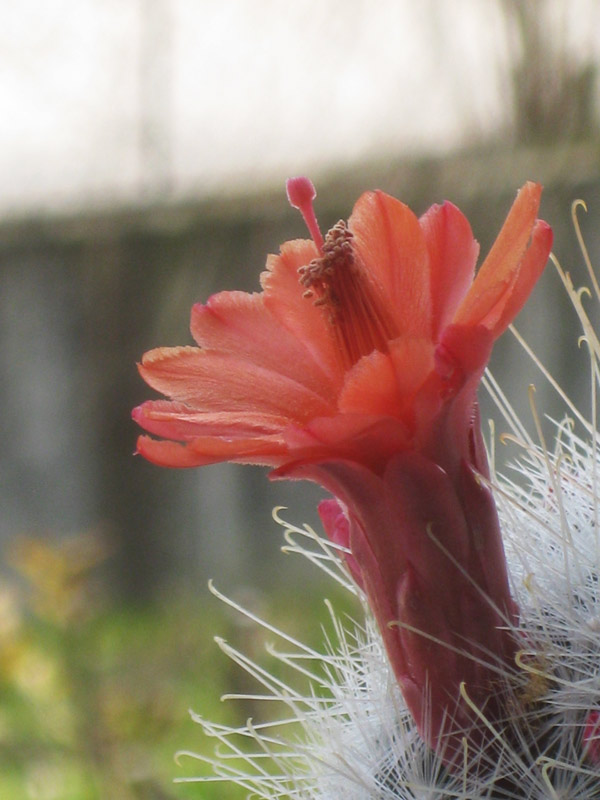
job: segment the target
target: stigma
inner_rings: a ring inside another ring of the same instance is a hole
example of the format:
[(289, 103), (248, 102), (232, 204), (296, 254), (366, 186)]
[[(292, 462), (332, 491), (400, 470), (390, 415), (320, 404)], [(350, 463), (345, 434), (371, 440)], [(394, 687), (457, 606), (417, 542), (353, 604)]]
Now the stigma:
[(316, 190), (312, 181), (308, 178), (300, 175), (299, 177), (289, 178), (286, 183), (286, 192), (290, 205), (300, 211), (317, 248), (321, 253), (323, 244), (323, 238), (319, 227), (314, 209), (313, 201), (316, 196)]

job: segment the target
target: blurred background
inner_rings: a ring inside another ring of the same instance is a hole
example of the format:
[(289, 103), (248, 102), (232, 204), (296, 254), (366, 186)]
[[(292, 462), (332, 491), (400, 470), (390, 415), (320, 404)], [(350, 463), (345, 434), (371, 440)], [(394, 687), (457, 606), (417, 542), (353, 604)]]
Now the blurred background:
[[(280, 554), (281, 533), (270, 517), (273, 506), (286, 505), (288, 519), (316, 524), (317, 488), (268, 482), (264, 469), (218, 466), (196, 471), (164, 471), (132, 456), (137, 435), (129, 410), (152, 395), (138, 376), (134, 363), (151, 347), (192, 343), (187, 327), (191, 304), (223, 289), (255, 290), (266, 258), (285, 239), (305, 236), (301, 217), (286, 204), (284, 182), (289, 175), (310, 174), (318, 188), (317, 210), (323, 230), (348, 213), (361, 191), (378, 187), (399, 197), (420, 214), (432, 203), (450, 199), (466, 213), (486, 253), (520, 185), (530, 178), (545, 184), (541, 215), (555, 228), (555, 252), (578, 284), (586, 280), (570, 217), (571, 202), (580, 196), (590, 208), (580, 219), (593, 262), (600, 262), (600, 2), (596, 0), (297, 0), (293, 3), (264, 0), (21, 0), (0, 10), (0, 172), (0, 427), (0, 797), (54, 800), (234, 797), (223, 789), (170, 783), (182, 770), (171, 761), (177, 747), (204, 748), (187, 716), (188, 705), (210, 717), (221, 693), (241, 680), (211, 644), (214, 633), (243, 639), (252, 650), (261, 644), (211, 599), (205, 585), (211, 575), (221, 588), (319, 642), (320, 584), (308, 567)], [(517, 326), (585, 411), (589, 407), (586, 353), (576, 349), (577, 330), (551, 266)], [(524, 417), (528, 416), (526, 386), (539, 377), (508, 335), (495, 354), (492, 369)], [(540, 383), (536, 398), (541, 412), (561, 414), (556, 397)]]

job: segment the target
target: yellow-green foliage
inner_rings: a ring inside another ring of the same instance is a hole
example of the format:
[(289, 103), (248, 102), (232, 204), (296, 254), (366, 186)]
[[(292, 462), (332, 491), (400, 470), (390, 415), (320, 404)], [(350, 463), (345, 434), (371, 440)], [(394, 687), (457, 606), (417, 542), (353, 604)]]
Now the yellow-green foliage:
[[(246, 794), (237, 787), (219, 784), (173, 784), (174, 778), (198, 774), (202, 767), (196, 762), (176, 764), (173, 756), (180, 748), (207, 753), (213, 746), (189, 718), (188, 708), (228, 724), (243, 723), (257, 711), (252, 702), (229, 704), (220, 702), (222, 693), (256, 691), (249, 678), (218, 650), (212, 639), (216, 633), (255, 657), (265, 647), (264, 635), (217, 602), (202, 585), (195, 597), (171, 597), (148, 607), (122, 607), (110, 602), (98, 576), (109, 549), (97, 535), (86, 534), (67, 540), (20, 540), (8, 555), (15, 578), (0, 580), (0, 797), (15, 800), (237, 800)], [(316, 590), (313, 598), (302, 582), (302, 616), (297, 615), (298, 603), (267, 601), (264, 597), (244, 598), (245, 604), (256, 604), (258, 612), (280, 626), (316, 644), (324, 638), (318, 619), (327, 615)]]

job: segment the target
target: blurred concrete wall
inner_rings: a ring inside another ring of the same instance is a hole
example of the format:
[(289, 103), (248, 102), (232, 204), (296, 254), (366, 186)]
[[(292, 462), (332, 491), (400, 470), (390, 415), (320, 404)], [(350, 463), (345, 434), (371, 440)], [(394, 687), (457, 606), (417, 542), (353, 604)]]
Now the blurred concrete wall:
[[(118, 545), (112, 562), (115, 578), (124, 591), (141, 598), (173, 580), (188, 585), (215, 574), (227, 582), (270, 582), (273, 578), (270, 558), (281, 541), (270, 515), (273, 505), (288, 505), (291, 520), (315, 522), (314, 505), (320, 493), (315, 487), (269, 483), (262, 469), (221, 466), (192, 471), (164, 471), (132, 456), (137, 431), (130, 419), (131, 408), (152, 394), (138, 376), (134, 365), (144, 351), (156, 346), (192, 343), (188, 330), (190, 304), (222, 289), (256, 290), (267, 252), (276, 252), (281, 241), (305, 235), (300, 217), (287, 206), (283, 185), (268, 193), (192, 203), (107, 210), (75, 216), (6, 221), (0, 227), (0, 384), (2, 440), (0, 455), (0, 544), (18, 533), (71, 532), (101, 525)], [(574, 270), (576, 282), (586, 282), (570, 219), (570, 203), (579, 196), (589, 204), (589, 214), (581, 219), (589, 249), (600, 267), (600, 149), (596, 142), (558, 147), (467, 152), (446, 158), (368, 164), (353, 172), (325, 175), (319, 180), (318, 213), (323, 229), (349, 214), (355, 198), (366, 188), (381, 188), (401, 198), (420, 214), (432, 203), (452, 199), (468, 216), (485, 255), (519, 186), (529, 178), (546, 184), (541, 213), (555, 228), (555, 250), (565, 267)], [(583, 404), (587, 402), (586, 358), (575, 346), (574, 322), (551, 266), (518, 324), (556, 375)], [(513, 395), (526, 416), (526, 384), (538, 378), (532, 366), (521, 360), (515, 343), (507, 336), (495, 353), (494, 370)], [(561, 413), (551, 393), (538, 391), (539, 408)]]

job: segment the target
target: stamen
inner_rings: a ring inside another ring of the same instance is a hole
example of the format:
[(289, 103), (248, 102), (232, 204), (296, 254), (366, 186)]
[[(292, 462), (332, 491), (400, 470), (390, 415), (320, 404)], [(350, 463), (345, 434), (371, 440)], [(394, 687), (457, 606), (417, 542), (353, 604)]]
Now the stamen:
[(322, 257), (315, 259), (306, 266), (299, 268), (300, 282), (306, 289), (304, 296), (309, 298), (316, 294), (315, 305), (328, 305), (333, 319), (339, 310), (343, 285), (340, 281), (340, 275), (346, 282), (356, 270), (351, 240), (353, 236), (341, 219), (327, 234), (321, 249)]
[(319, 228), (313, 205), (313, 201), (316, 196), (316, 190), (312, 182), (306, 177), (301, 176), (297, 177), (289, 178), (286, 183), (286, 189), (288, 200), (291, 206), (300, 210), (312, 238), (319, 251), (322, 252), (323, 244), (323, 238)]
[(345, 222), (340, 220), (326, 235), (322, 248), (322, 256), (299, 269), (300, 281), (305, 290), (304, 297), (314, 299), (314, 305), (323, 307), (333, 328), (345, 368), (349, 368), (360, 358), (376, 350), (387, 352), (387, 342), (394, 337), (395, 327), (377, 293), (365, 276), (364, 271), (355, 254), (352, 234), (348, 229)]

